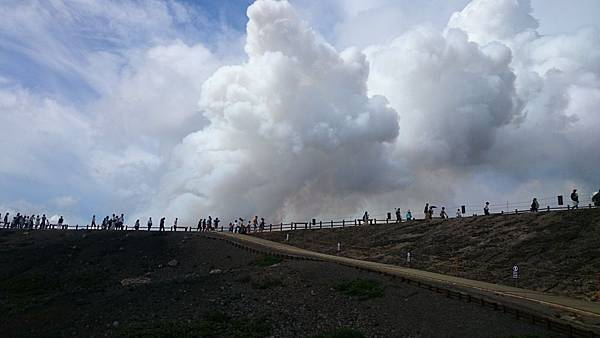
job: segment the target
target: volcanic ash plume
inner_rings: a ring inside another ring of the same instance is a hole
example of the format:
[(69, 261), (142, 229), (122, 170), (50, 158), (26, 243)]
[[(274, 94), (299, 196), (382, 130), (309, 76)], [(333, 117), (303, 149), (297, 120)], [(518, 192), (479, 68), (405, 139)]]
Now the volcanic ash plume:
[(365, 56), (357, 50), (349, 50), (339, 53), (301, 20), (287, 1), (256, 1), (248, 10), (247, 40), (245, 48), (249, 59), (245, 63), (221, 68), (203, 84), (200, 107), (210, 122), (208, 127), (188, 135), (175, 150), (167, 173), (161, 182), (161, 192), (156, 204), (166, 206), (167, 214), (193, 220), (199, 215), (246, 217), (258, 214), (278, 220), (283, 217), (313, 217), (329, 206), (337, 203), (352, 211), (368, 194), (397, 189), (399, 184), (397, 165), (390, 160), (389, 151), (399, 132), (397, 114), (382, 96), (368, 97), (366, 83), (370, 71)]

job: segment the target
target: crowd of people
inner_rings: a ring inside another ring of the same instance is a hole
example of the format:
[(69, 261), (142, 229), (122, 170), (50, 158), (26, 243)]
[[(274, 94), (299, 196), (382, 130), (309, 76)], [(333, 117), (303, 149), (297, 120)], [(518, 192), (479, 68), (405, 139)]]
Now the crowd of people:
[(51, 224), (49, 219), (47, 218), (45, 214), (41, 215), (33, 215), (29, 216), (18, 213), (11, 218), (9, 211), (3, 217), (2, 221), (4, 228), (19, 229), (29, 229), (27, 230), (39, 229), (44, 230), (42, 229), (54, 228), (65, 229), (66, 225), (64, 224), (64, 220), (63, 215), (59, 217), (56, 224)]
[[(196, 227), (196, 231), (200, 232), (211, 231), (228, 231), (231, 233), (236, 233), (245, 234), (255, 232), (261, 232), (265, 230), (265, 219), (255, 216), (250, 220), (239, 218), (229, 224), (227, 228), (219, 227), (221, 221), (218, 217), (213, 219), (211, 215), (207, 217), (199, 220)], [(18, 213), (11, 218), (8, 212), (0, 220), (4, 228), (19, 229), (38, 229), (42, 230), (47, 229), (66, 229), (69, 227), (64, 222), (63, 216), (59, 216), (53, 225), (50, 220), (45, 214), (28, 216)], [(97, 222), (96, 215), (93, 215), (90, 224), (85, 228), (101, 230), (125, 230), (127, 229), (140, 230), (140, 219), (136, 220), (133, 227), (125, 226), (125, 214), (111, 214), (113, 215), (104, 217), (100, 223)], [(427, 220), (433, 219), (436, 206), (426, 203), (424, 209), (424, 218)], [(571, 202), (570, 208), (578, 209), (580, 201), (577, 189), (574, 188), (570, 196)], [(532, 199), (529, 212), (538, 212), (540, 207), (537, 197)], [(594, 206), (600, 207), (600, 190), (593, 195), (591, 200)], [(178, 218), (175, 218), (172, 226), (169, 230), (177, 231), (180, 227), (192, 231), (193, 227), (182, 227), (178, 225)], [(445, 219), (449, 218), (446, 208), (442, 206), (438, 215), (440, 219)], [(395, 211), (396, 221), (399, 223), (403, 221), (401, 209), (396, 207)], [(361, 220), (360, 224), (370, 224), (370, 216), (366, 210)], [(163, 217), (159, 221), (158, 231), (166, 231), (165, 224), (167, 218)], [(483, 215), (490, 215), (490, 203), (486, 201), (483, 210)], [(153, 220), (150, 216), (147, 222), (147, 231), (153, 230)], [(409, 221), (414, 219), (411, 211), (407, 210), (404, 220)], [(457, 209), (456, 214), (456, 218), (461, 218), (465, 210)], [(389, 213), (388, 219), (392, 218)]]

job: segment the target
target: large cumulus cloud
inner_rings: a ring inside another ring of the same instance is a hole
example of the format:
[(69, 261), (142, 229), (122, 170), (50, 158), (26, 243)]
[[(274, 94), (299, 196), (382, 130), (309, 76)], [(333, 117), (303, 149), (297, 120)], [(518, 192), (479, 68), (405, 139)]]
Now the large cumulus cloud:
[(368, 97), (366, 84), (369, 68), (364, 55), (356, 50), (349, 50), (339, 53), (301, 20), (288, 2), (264, 0), (255, 2), (248, 10), (247, 63), (220, 68), (203, 86), (200, 106), (211, 123), (208, 127), (187, 136), (174, 151), (169, 171), (164, 178), (158, 204), (167, 206), (167, 213), (192, 219), (199, 214), (213, 213), (230, 216), (245, 216), (255, 214), (284, 217), (311, 217), (319, 214), (333, 204), (339, 205), (343, 199), (346, 208), (353, 209), (369, 194), (396, 189), (400, 181), (395, 174), (396, 165), (388, 155), (388, 149), (398, 134), (397, 114), (383, 97)]

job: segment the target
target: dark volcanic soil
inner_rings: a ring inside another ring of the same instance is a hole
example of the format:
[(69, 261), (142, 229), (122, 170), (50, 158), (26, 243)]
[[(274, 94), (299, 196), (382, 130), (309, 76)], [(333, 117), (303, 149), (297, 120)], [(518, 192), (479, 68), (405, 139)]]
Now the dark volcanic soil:
[[(446, 298), (442, 295), (395, 281), (389, 278), (328, 263), (288, 260), (269, 266), (263, 256), (247, 252), (220, 241), (207, 239), (200, 234), (129, 232), (40, 231), (24, 232), (0, 231), (0, 337), (52, 337), (56, 336), (101, 337), (107, 336), (150, 337), (311, 337), (336, 328), (350, 328), (361, 332), (368, 337), (505, 337), (530, 334), (542, 337), (556, 336), (538, 327), (476, 305)], [(383, 297), (361, 300), (336, 290), (341, 281), (370, 280), (383, 287)], [(147, 284), (121, 285), (126, 278), (135, 278)]]
[[(512, 266), (516, 264), (520, 269), (517, 286), (577, 298), (596, 301), (596, 295), (599, 290), (597, 275), (600, 271), (600, 209), (579, 210), (532, 214), (479, 216), (475, 218), (407, 222), (399, 225), (372, 225), (339, 229), (291, 231), (289, 245), (326, 253), (403, 266), (408, 266), (406, 254), (411, 251), (411, 267), (495, 283), (515, 286), (515, 281), (512, 277)], [(263, 238), (283, 242), (286, 233), (258, 233)], [(337, 252), (337, 242), (341, 243), (341, 252)]]

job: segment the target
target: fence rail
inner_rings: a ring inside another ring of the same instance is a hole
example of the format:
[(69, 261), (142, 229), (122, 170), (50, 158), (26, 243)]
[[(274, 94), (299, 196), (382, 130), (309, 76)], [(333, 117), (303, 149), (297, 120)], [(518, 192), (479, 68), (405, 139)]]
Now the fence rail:
[[(261, 227), (259, 226), (255, 229), (253, 225), (245, 225), (246, 231), (243, 233), (286, 231), (310, 230), (342, 228), (369, 225), (396, 224), (428, 221), (424, 219), (415, 219), (409, 220), (403, 219), (400, 221), (386, 217), (385, 219), (370, 218), (366, 222), (362, 219), (338, 220), (330, 220), (326, 221), (313, 219), (308, 221), (270, 224)], [(535, 212), (525, 209), (515, 209), (511, 211), (490, 212), (490, 215), (486, 215), (472, 214), (472, 216), (463, 216), (460, 218), (464, 219), (502, 215), (506, 216), (524, 214), (530, 214), (534, 213), (539, 214), (552, 212), (572, 210), (595, 209), (600, 208), (591, 204), (577, 208), (574, 208), (568, 205), (566, 206), (553, 207), (547, 206)], [(40, 229), (36, 226), (15, 227), (0, 220), (0, 228), (5, 229), (9, 228), (14, 229), (39, 230), (107, 230), (98, 225), (92, 228), (89, 224), (84, 226), (64, 224), (61, 226), (57, 224), (48, 224), (45, 229)], [(160, 226), (140, 226), (137, 230), (143, 231), (188, 232), (198, 232), (205, 231), (196, 226), (171, 226), (161, 229)], [(125, 225), (119, 229), (111, 229), (111, 231), (131, 231), (136, 230), (133, 225)], [(216, 229), (210, 230), (220, 232), (231, 232), (228, 226), (221, 226)], [(232, 229), (237, 232), (239, 229)], [(439, 220), (442, 218), (433, 218)]]

